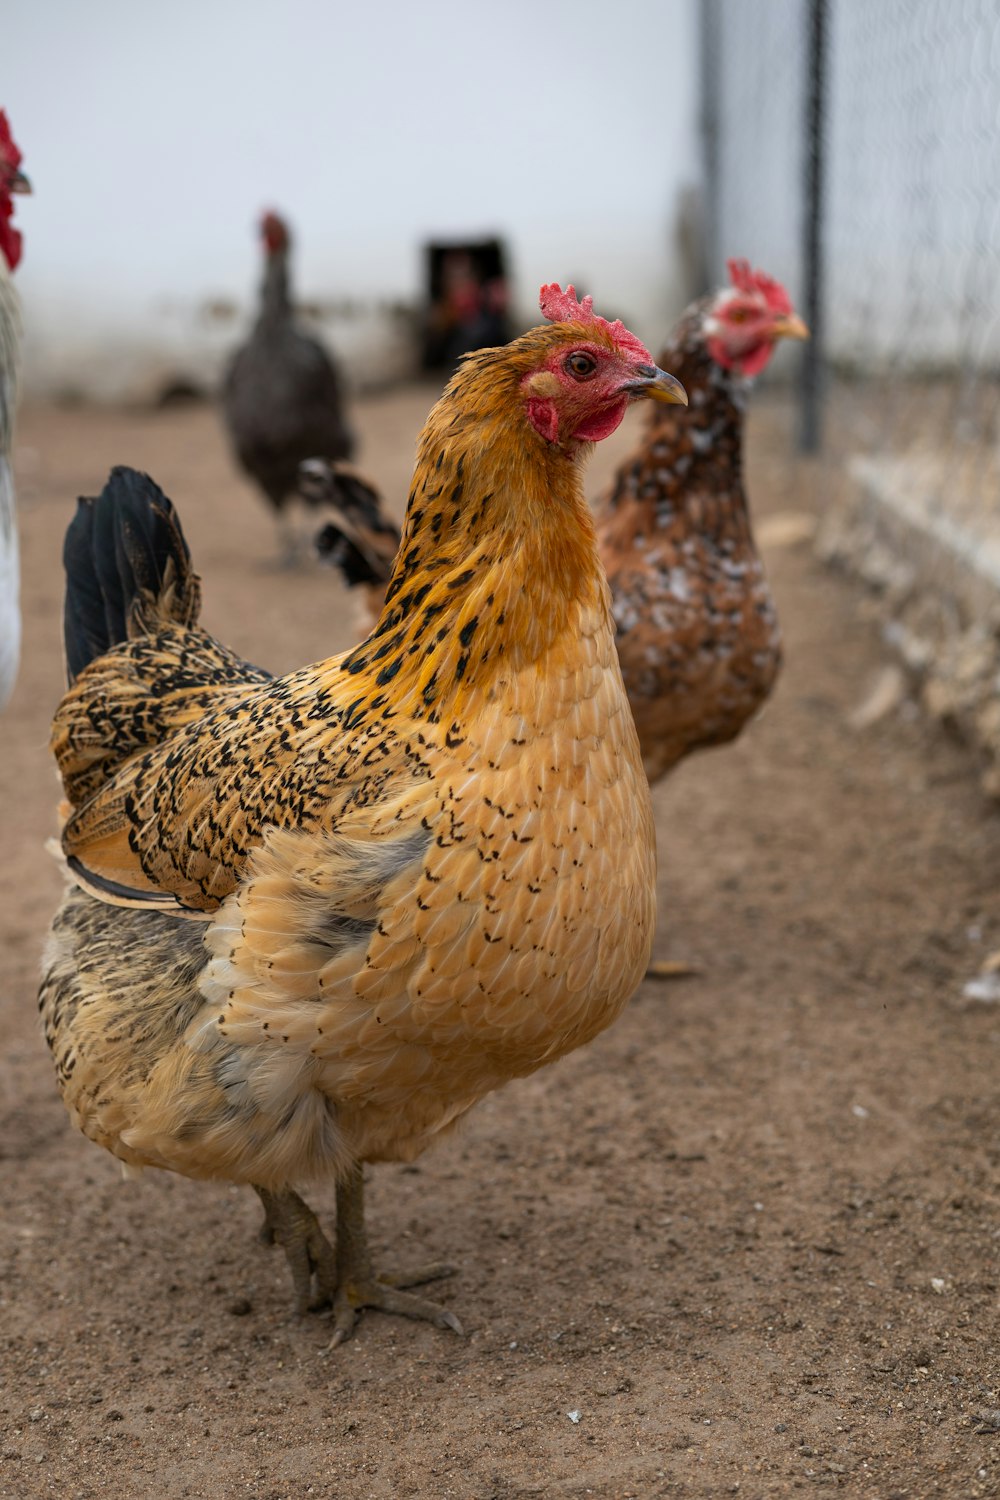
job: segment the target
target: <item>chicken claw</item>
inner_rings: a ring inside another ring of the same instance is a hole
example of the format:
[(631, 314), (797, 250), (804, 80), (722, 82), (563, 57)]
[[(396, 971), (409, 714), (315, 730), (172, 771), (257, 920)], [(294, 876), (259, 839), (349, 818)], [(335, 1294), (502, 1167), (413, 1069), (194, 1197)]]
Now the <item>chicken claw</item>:
[(279, 1243), (284, 1250), (293, 1282), (297, 1314), (301, 1315), (331, 1303), (334, 1299), (337, 1280), (337, 1265), (335, 1251), (323, 1231), (315, 1214), (298, 1194), (291, 1190), (276, 1192), (256, 1187), (266, 1215), (259, 1236), (264, 1243)]
[(399, 1289), (449, 1277), (455, 1268), (445, 1263), (431, 1263), (404, 1274), (376, 1275), (372, 1266), (364, 1223), (362, 1170), (357, 1166), (337, 1189), (336, 1289), (333, 1299), (333, 1334), (328, 1348), (334, 1349), (351, 1337), (359, 1309), (367, 1307), (429, 1322), (463, 1335), (462, 1326), (455, 1314), (433, 1301), (410, 1294)]

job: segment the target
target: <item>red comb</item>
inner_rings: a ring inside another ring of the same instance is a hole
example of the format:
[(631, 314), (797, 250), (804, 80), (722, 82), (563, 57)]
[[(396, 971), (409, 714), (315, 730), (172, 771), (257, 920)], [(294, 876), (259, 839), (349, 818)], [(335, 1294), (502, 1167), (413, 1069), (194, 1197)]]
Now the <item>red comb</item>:
[(0, 258), (5, 260), (9, 269), (14, 272), (20, 262), (23, 245), (22, 235), (13, 227), (14, 204), (7, 188), (7, 178), (17, 172), (22, 158), (21, 154), (13, 139), (5, 111), (0, 110)]
[(761, 271), (753, 271), (747, 259), (730, 259), (727, 264), (732, 284), (738, 291), (749, 294), (762, 294), (769, 307), (775, 312), (788, 313), (793, 311), (791, 300), (786, 290), (781, 284)]
[(22, 158), (22, 154), (14, 142), (6, 112), (0, 108), (0, 157), (11, 169), (16, 170), (20, 165)]
[(593, 299), (588, 294), (581, 303), (577, 298), (575, 288), (571, 283), (564, 292), (557, 283), (543, 285), (540, 290), (539, 303), (543, 317), (549, 322), (576, 321), (593, 323), (609, 334), (618, 345), (641, 357), (644, 362), (651, 365), (655, 362), (649, 352), (637, 337), (628, 330), (619, 319), (612, 323), (593, 312)]

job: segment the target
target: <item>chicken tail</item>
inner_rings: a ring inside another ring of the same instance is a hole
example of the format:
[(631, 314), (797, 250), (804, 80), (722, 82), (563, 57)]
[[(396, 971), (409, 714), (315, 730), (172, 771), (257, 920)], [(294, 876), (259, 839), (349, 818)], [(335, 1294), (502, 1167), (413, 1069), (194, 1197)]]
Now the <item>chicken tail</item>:
[(310, 505), (327, 507), (332, 518), (317, 535), (315, 543), (319, 556), (340, 570), (348, 586), (387, 584), (401, 535), (398, 527), (385, 513), (381, 496), (375, 484), (346, 462), (312, 459), (299, 464), (298, 493)]
[(200, 607), (200, 584), (174, 506), (150, 477), (129, 467), (114, 467), (100, 497), (81, 498), (65, 539), (63, 557), (66, 574), (64, 637), (68, 681), (70, 685), (89, 663), (123, 641), (156, 631), (168, 624), (193, 625)]

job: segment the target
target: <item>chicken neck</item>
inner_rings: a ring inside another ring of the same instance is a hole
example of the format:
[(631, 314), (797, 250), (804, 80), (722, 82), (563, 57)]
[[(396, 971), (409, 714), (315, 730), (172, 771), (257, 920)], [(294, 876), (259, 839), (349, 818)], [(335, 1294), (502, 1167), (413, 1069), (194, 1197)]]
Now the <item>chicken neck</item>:
[(288, 253), (286, 249), (270, 250), (266, 259), (264, 276), (261, 291), (261, 299), (258, 326), (273, 326), (289, 320), (292, 312), (289, 282)]
[(597, 612), (611, 629), (606, 582), (598, 559), (593, 521), (582, 490), (580, 460), (586, 445), (562, 446), (544, 441), (510, 405), (518, 400), (516, 387), (500, 366), (495, 382), (489, 356), (506, 351), (484, 351), (458, 375), (464, 401), (449, 390), (432, 412), (420, 444), (402, 537), (381, 615), (371, 635), (339, 663), (342, 671), (367, 675), (413, 716), (432, 720), (459, 713), (471, 695), (489, 694), (531, 667), (542, 671), (553, 652), (566, 669), (579, 645), (581, 615)]

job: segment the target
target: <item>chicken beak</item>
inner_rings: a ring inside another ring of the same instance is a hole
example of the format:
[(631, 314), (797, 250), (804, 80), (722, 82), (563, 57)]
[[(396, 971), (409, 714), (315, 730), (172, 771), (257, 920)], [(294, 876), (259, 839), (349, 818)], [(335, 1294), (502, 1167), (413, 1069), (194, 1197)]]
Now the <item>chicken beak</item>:
[(8, 177), (6, 182), (7, 190), (11, 193), (32, 194), (32, 189), (30, 181), (24, 173), (16, 170), (12, 175)]
[(661, 403), (687, 405), (688, 399), (687, 394), (681, 382), (672, 375), (654, 366), (641, 365), (636, 367), (637, 373), (643, 378), (625, 387), (628, 392), (637, 397), (648, 397)]
[(803, 320), (796, 314), (790, 314), (776, 318), (771, 325), (771, 333), (773, 338), (787, 338), (797, 340), (808, 340), (810, 336), (809, 328)]

